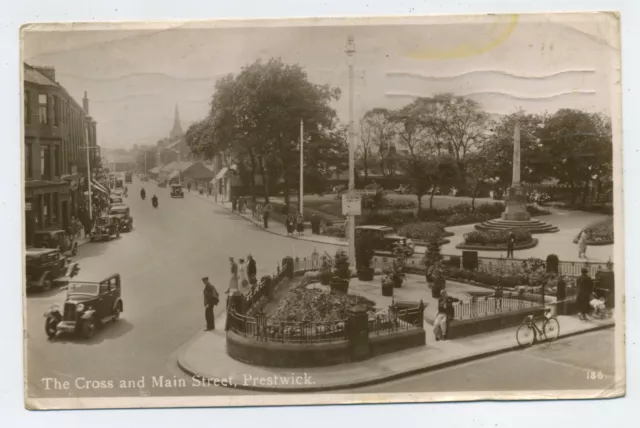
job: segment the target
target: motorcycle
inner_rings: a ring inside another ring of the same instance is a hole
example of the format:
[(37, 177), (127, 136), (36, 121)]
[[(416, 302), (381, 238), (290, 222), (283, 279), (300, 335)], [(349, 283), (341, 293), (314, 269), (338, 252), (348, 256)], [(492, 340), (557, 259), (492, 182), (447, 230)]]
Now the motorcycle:
[(152, 200), (152, 204), (154, 208), (157, 208), (158, 206), (158, 199), (154, 197)]
[(140, 194), (141, 195), (141, 199), (144, 200), (145, 200), (146, 194), (143, 189)]

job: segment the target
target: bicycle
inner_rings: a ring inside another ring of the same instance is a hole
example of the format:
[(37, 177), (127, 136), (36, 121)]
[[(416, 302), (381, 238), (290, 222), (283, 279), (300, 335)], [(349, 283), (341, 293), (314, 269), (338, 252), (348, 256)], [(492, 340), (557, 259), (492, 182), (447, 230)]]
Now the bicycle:
[[(538, 335), (544, 336), (547, 341), (552, 342), (558, 338), (560, 331), (560, 326), (556, 316), (548, 316), (552, 309), (546, 309), (544, 315), (534, 317), (533, 315), (528, 315), (522, 322), (516, 332), (516, 337), (518, 344), (521, 348), (526, 348), (538, 341)], [(541, 329), (536, 323), (543, 320)]]

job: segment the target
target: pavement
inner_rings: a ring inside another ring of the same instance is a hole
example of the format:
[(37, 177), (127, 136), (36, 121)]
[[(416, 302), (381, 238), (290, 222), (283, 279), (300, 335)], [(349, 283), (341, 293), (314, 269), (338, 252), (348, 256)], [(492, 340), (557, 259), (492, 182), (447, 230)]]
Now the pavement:
[[(607, 215), (578, 211), (565, 211), (553, 208), (551, 214), (535, 218), (548, 223), (553, 224), (559, 228), (559, 232), (547, 234), (536, 234), (535, 237), (539, 242), (537, 246), (531, 249), (517, 250), (514, 253), (515, 258), (524, 259), (534, 257), (544, 259), (550, 254), (556, 254), (562, 262), (582, 262), (586, 260), (577, 258), (577, 245), (572, 241), (582, 229), (595, 222), (605, 219)], [(302, 240), (336, 246), (348, 246), (347, 239), (320, 235), (311, 235), (308, 229), (303, 236), (288, 236), (284, 224), (271, 220), (267, 232), (297, 240)], [(447, 238), (450, 242), (441, 247), (442, 254), (450, 255), (462, 255), (462, 250), (455, 247), (464, 241), (464, 234), (475, 230), (475, 224), (449, 227), (445, 229), (455, 234)], [(586, 261), (605, 263), (610, 260), (614, 261), (613, 245), (606, 245), (602, 246), (588, 246)], [(191, 195), (204, 199), (223, 207), (231, 212), (231, 202), (215, 202), (212, 197), (191, 192)], [(243, 213), (233, 213), (265, 230), (262, 226), (262, 222), (253, 219), (251, 211)], [(480, 257), (506, 257), (506, 252), (494, 251), (478, 251)], [(416, 254), (422, 254), (426, 253), (426, 247), (416, 246)]]
[[(254, 366), (237, 361), (226, 354), (226, 333), (220, 330), (199, 332), (177, 352), (178, 366), (189, 375), (195, 378), (219, 383), (221, 379), (227, 379), (230, 389), (241, 389), (274, 392), (315, 392), (344, 389), (353, 389), (395, 380), (421, 373), (430, 372), (521, 349), (517, 345), (514, 328), (454, 340), (435, 342), (430, 326), (426, 325), (427, 345), (380, 356), (359, 362), (323, 367), (287, 369)], [(560, 338), (553, 343), (565, 341), (572, 336), (614, 327), (613, 319), (581, 321), (574, 316), (559, 316)], [(224, 326), (224, 314), (217, 318), (216, 325)], [(292, 383), (291, 378), (298, 378), (300, 382)], [(523, 389), (524, 375), (519, 389)], [(471, 384), (466, 390), (474, 390)], [(545, 346), (539, 343), (533, 346)]]

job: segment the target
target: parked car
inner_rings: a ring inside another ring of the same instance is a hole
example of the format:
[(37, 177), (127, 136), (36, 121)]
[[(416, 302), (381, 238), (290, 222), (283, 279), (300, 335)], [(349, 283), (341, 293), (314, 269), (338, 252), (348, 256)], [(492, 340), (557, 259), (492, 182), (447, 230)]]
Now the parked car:
[(123, 203), (123, 199), (122, 195), (118, 194), (111, 194), (110, 197), (110, 204), (118, 204)]
[(39, 248), (54, 248), (59, 250), (64, 255), (76, 255), (78, 246), (74, 236), (68, 234), (63, 230), (52, 230), (48, 231), (39, 231), (35, 232), (34, 241), (34, 247)]
[(120, 235), (120, 224), (118, 216), (112, 215), (103, 215), (97, 219), (95, 227), (91, 237), (92, 240), (100, 240), (105, 239), (109, 241), (114, 234), (117, 239)]
[(179, 198), (184, 198), (184, 196), (183, 189), (181, 184), (172, 184), (171, 187), (171, 197), (174, 198), (178, 197)]
[(26, 277), (26, 290), (37, 289), (43, 291), (51, 289), (54, 284), (59, 284), (66, 283), (69, 279), (77, 274), (78, 268), (77, 263), (71, 263), (58, 249), (40, 248), (28, 248), (25, 253)]
[(117, 217), (119, 221), (119, 225), (120, 231), (131, 231), (133, 226), (133, 218), (130, 214), (130, 208), (125, 204), (112, 204), (109, 209), (109, 214)]
[(45, 313), (45, 332), (49, 338), (53, 338), (59, 333), (76, 333), (88, 339), (93, 337), (98, 327), (110, 321), (117, 321), (123, 309), (123, 301), (121, 295), (121, 280), (119, 274), (115, 274), (99, 282), (72, 281), (68, 284), (66, 298), (62, 306), (56, 305), (51, 306)]
[(158, 183), (158, 187), (162, 188), (166, 188), (167, 186), (167, 181), (165, 180), (159, 180)]
[(371, 238), (370, 242), (372, 243), (374, 252), (389, 252), (393, 251), (394, 247), (397, 243), (401, 243), (405, 250), (405, 254), (408, 258), (413, 255), (415, 251), (415, 245), (412, 240), (402, 236), (399, 236), (392, 227), (379, 225), (356, 226), (356, 239), (363, 235), (365, 235)]

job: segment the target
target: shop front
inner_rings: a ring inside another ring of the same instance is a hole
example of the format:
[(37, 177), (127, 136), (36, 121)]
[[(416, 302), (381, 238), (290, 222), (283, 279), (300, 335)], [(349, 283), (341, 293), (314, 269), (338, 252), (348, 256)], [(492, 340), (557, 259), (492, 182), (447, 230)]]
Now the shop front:
[(34, 243), (34, 233), (41, 230), (47, 230), (68, 229), (71, 215), (70, 200), (69, 183), (65, 181), (54, 182), (41, 180), (26, 182), (25, 191), (25, 240), (28, 247)]

